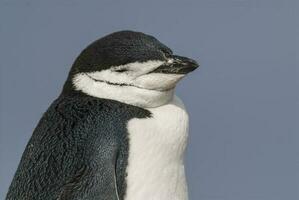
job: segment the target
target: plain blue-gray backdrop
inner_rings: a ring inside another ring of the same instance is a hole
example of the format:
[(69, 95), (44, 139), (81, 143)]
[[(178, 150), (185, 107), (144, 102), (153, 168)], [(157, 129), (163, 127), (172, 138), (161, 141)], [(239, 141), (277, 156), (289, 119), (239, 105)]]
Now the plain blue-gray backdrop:
[(298, 111), (298, 82), (296, 82), (298, 59), (298, 37), (297, 8), (294, 0), (195, 0), (191, 1), (149, 0), (122, 1), (118, 0), (92, 0), (82, 1), (76, 0), (52, 1), (30, 0), (0, 0), (0, 20), (1, 110), (0, 159), (0, 200), (4, 198), (25, 146), (42, 114), (60, 92), (68, 71), (74, 59), (84, 47), (92, 41), (109, 33), (124, 29), (138, 30), (155, 36), (173, 49), (175, 53), (188, 56), (200, 60), (201, 68), (182, 81), (177, 90), (178, 95), (184, 100), (191, 117), (189, 144), (186, 155), (186, 166), (190, 197), (191, 200), (299, 200), (299, 162), (298, 158), (299, 132), (296, 123)]

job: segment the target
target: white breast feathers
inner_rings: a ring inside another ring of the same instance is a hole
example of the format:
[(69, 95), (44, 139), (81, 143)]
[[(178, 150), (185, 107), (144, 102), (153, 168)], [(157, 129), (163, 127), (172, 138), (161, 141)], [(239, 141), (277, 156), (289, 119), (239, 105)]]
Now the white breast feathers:
[(129, 142), (129, 154), (127, 172), (127, 190), (125, 199), (128, 200), (188, 200), (183, 160), (183, 156), (186, 144), (188, 132), (188, 115), (181, 100), (177, 97), (173, 97), (175, 98), (168, 104), (155, 108), (148, 109), (152, 114), (152, 118), (140, 119), (134, 118), (128, 122)]

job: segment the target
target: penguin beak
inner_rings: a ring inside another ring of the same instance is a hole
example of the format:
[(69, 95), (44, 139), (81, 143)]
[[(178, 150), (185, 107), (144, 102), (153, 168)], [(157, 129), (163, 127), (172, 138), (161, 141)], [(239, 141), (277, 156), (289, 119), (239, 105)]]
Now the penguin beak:
[(162, 65), (157, 68), (153, 71), (151, 72), (155, 73), (159, 73), (176, 74), (186, 74), (193, 71), (197, 68), (199, 67), (199, 65), (195, 60), (185, 57), (175, 55), (173, 55), (169, 62)]

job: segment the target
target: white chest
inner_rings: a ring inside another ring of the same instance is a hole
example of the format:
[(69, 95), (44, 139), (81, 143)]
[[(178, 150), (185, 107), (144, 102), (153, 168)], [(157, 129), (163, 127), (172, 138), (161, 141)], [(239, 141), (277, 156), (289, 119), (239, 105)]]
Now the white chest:
[(176, 97), (169, 104), (156, 108), (148, 109), (152, 114), (152, 118), (140, 119), (133, 119), (128, 122), (129, 142), (129, 154), (127, 172), (127, 190), (125, 200), (184, 200), (188, 199), (187, 194), (187, 189), (183, 161), (183, 156), (186, 144), (188, 132), (188, 115), (181, 101)]

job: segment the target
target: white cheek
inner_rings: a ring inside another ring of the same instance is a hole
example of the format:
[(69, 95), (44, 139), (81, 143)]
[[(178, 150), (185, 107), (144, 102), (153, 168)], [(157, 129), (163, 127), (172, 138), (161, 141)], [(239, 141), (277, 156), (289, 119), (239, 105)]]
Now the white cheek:
[(134, 84), (140, 87), (150, 89), (154, 89), (161, 90), (170, 89), (175, 87), (176, 83), (184, 77), (184, 75), (180, 74), (171, 74), (155, 73), (151, 73), (138, 77), (134, 82)]
[[(151, 60), (153, 61), (142, 62), (142, 63), (138, 62), (130, 63), (129, 64), (112, 67), (109, 69), (93, 72), (87, 73), (87, 76), (88, 75), (94, 79), (102, 81), (104, 81), (112, 83), (125, 84), (129, 85), (133, 84), (134, 80), (135, 79), (140, 76), (154, 70), (155, 69), (164, 63), (164, 62), (156, 60)], [(115, 70), (120, 70), (123, 69), (128, 70), (125, 72), (118, 72)]]
[(73, 80), (73, 84), (76, 90), (82, 91), (84, 93), (88, 95), (100, 98), (111, 99), (141, 107), (156, 107), (164, 104), (168, 102), (172, 99), (173, 95), (173, 90), (166, 91), (150, 90), (140, 88), (132, 86), (122, 86), (110, 84), (106, 82), (100, 81), (96, 81), (91, 78), (85, 73), (79, 73), (74, 76)]

